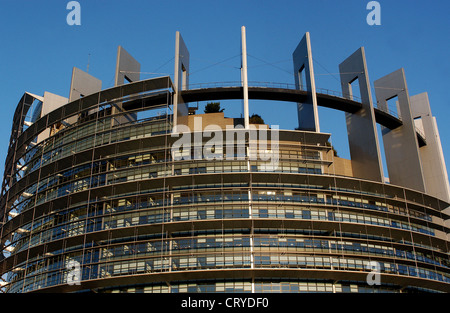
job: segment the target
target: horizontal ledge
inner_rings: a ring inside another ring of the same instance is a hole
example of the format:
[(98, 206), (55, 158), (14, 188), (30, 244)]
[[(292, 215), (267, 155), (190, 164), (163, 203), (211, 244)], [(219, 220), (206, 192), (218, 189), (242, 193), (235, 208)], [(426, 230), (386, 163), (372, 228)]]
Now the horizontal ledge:
[[(219, 269), (170, 272), (145, 274), (127, 275), (83, 281), (78, 285), (70, 285), (66, 284), (49, 287), (34, 291), (35, 293), (56, 292), (70, 292), (107, 287), (121, 286), (160, 282), (164, 284), (177, 281), (219, 279), (262, 279), (267, 278), (302, 279), (317, 279), (335, 281), (359, 281), (366, 284), (368, 272), (362, 271), (325, 270), (311, 269), (291, 269), (269, 268), (247, 269), (238, 268), (234, 269)], [(410, 286), (418, 286), (446, 292), (449, 288), (449, 284), (422, 278), (381, 273), (380, 280), (383, 284), (393, 285), (402, 288)]]
[[(381, 226), (331, 221), (297, 220), (293, 219), (287, 219), (246, 218), (242, 219), (225, 219), (203, 220), (194, 220), (138, 225), (97, 231), (59, 239), (40, 244), (12, 255), (4, 260), (0, 261), (0, 266), (2, 273), (7, 272), (7, 268), (11, 268), (15, 264), (19, 264), (30, 258), (67, 247), (81, 245), (85, 242), (98, 242), (102, 241), (146, 234), (158, 234), (166, 231), (170, 233), (192, 231), (193, 229), (198, 230), (233, 229), (252, 229), (256, 228), (273, 229), (292, 229), (318, 231), (322, 231), (330, 234), (336, 231), (354, 233), (360, 233), (390, 237), (400, 241), (405, 237), (412, 238), (414, 242), (419, 242), (423, 241), (428, 242), (434, 246), (446, 247), (446, 240), (407, 230), (397, 229)], [(426, 249), (430, 251), (434, 250)]]

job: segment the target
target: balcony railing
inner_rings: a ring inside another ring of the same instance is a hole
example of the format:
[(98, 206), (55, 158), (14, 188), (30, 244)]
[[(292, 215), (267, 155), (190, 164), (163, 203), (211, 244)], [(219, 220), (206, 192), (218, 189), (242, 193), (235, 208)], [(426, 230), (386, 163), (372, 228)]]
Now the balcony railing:
[[(295, 90), (307, 90), (305, 86), (300, 85), (297, 89), (295, 84), (288, 83), (272, 82), (248, 81), (249, 87), (272, 88), (284, 89)], [(242, 87), (242, 82), (238, 81), (225, 81), (223, 82), (213, 82), (201, 83), (189, 84), (189, 89), (196, 89), (217, 88), (238, 87)], [(316, 88), (316, 92), (319, 93), (339, 97), (345, 99), (352, 100), (357, 102), (361, 102), (361, 98), (354, 96), (346, 96), (341, 92), (324, 88)]]

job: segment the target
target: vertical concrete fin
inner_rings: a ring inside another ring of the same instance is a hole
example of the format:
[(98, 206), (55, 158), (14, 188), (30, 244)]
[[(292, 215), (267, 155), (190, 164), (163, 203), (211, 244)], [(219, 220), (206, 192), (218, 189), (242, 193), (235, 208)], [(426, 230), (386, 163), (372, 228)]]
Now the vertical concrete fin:
[(139, 62), (130, 55), (122, 46), (118, 46), (115, 77), (115, 86), (123, 85), (126, 79), (129, 82), (140, 81), (140, 71), (141, 67)]
[(420, 94), (410, 97), (411, 107), (412, 112), (416, 129), (420, 130), (424, 136), (426, 144), (418, 149), (419, 151), (421, 159), (426, 190), (430, 194), (447, 202), (450, 202), (450, 190), (447, 170), (441, 144), (440, 137), (435, 117), (432, 115), (428, 97), (428, 94), (425, 92)]
[[(41, 116), (42, 116), (46, 115), (64, 105), (68, 103), (68, 98), (61, 96), (45, 91), (44, 94), (43, 98), (43, 102), (41, 112)], [(36, 143), (40, 143), (43, 140), (48, 138), (51, 134), (51, 128), (47, 128), (46, 130), (40, 133), (37, 137)]]
[(72, 72), (72, 76), (69, 97), (69, 102), (76, 100), (84, 96), (97, 92), (101, 91), (102, 85), (102, 81), (85, 72), (78, 68), (74, 67)]
[(181, 91), (184, 90), (189, 89), (189, 60), (190, 56), (186, 45), (179, 31), (176, 32), (175, 51), (175, 60), (174, 79), (173, 86), (175, 93), (173, 104), (173, 119), (174, 131), (178, 124), (182, 124), (187, 125), (187, 121), (184, 117), (188, 116), (188, 106), (183, 101), (181, 95)]
[(374, 83), (377, 102), (379, 109), (389, 112), (387, 100), (397, 97), (397, 112), (403, 124), (395, 129), (390, 130), (382, 126), (383, 141), (390, 183), (424, 192), (426, 192), (425, 187), (417, 137), (411, 110), (409, 96), (404, 71), (402, 68), (375, 81)]
[[(304, 103), (298, 103), (298, 118), (299, 124), (298, 129), (303, 130), (320, 132), (316, 92), (313, 66), (312, 51), (311, 53), (310, 35), (308, 31), (302, 39), (293, 53), (293, 59), (295, 83), (297, 89), (301, 90), (305, 88), (308, 93), (308, 100)], [(302, 76), (303, 72), (305, 76), (305, 81), (303, 81)]]
[[(362, 107), (357, 113), (346, 113), (346, 122), (353, 173), (355, 177), (383, 182), (384, 177), (376, 125), (375, 116), (365, 55), (364, 48), (361, 47), (339, 65), (340, 78), (343, 95), (349, 99), (353, 99), (353, 92), (351, 83), (358, 79)], [(359, 101), (357, 98), (353, 100)]]
[[(115, 86), (119, 86), (124, 84), (125, 80), (129, 82), (134, 82), (140, 80), (140, 75), (141, 67), (140, 63), (129, 54), (122, 46), (118, 46), (116, 65), (115, 80)], [(137, 113), (129, 113), (115, 116), (112, 120), (112, 125), (114, 126), (119, 124), (128, 123), (137, 120)], [(122, 103), (114, 103), (112, 110), (112, 115), (119, 114), (123, 111)]]

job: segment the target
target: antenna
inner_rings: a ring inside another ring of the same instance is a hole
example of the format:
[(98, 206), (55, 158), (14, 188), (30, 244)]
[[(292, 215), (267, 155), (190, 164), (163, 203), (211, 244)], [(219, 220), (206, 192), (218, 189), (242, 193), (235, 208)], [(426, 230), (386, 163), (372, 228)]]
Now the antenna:
[(91, 54), (89, 52), (88, 56), (87, 71), (87, 73), (89, 73), (90, 59)]

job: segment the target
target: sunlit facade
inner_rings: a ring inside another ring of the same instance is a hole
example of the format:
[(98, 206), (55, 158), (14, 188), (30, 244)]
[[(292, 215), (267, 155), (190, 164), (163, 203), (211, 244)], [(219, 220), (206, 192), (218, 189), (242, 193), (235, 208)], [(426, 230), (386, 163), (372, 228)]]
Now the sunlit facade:
[[(130, 79), (130, 83), (79, 95), (65, 100), (47, 93), (42, 97), (25, 92), (17, 107), (5, 167), (1, 204), (3, 223), (0, 231), (3, 249), (0, 262), (4, 292), (328, 292), (450, 292), (449, 232), (444, 222), (450, 218), (443, 212), (450, 204), (424, 191), (354, 176), (352, 161), (337, 157), (329, 143), (332, 134), (303, 130), (278, 130), (277, 141), (261, 147), (261, 138), (232, 144), (232, 149), (215, 150), (215, 157), (172, 149), (179, 137), (173, 135), (175, 115), (190, 126), (194, 118), (202, 118), (202, 130), (209, 125), (220, 125), (226, 135), (226, 125), (234, 127), (243, 121), (239, 118), (226, 118), (223, 113), (181, 115), (174, 108), (175, 97), (179, 103), (232, 98), (242, 91), (241, 87), (187, 89), (180, 91), (168, 76), (145, 80)], [(293, 94), (300, 98), (306, 94), (301, 90), (253, 86), (250, 90), (258, 98), (293, 100)], [(344, 97), (317, 93), (318, 98), (336, 105), (357, 106), (358, 102)], [(277, 161), (251, 158), (252, 153), (277, 154)], [(204, 137), (195, 143), (205, 146), (210, 138)], [(245, 128), (234, 129), (235, 133), (246, 132)], [(27, 113), (33, 118), (26, 122)]]

